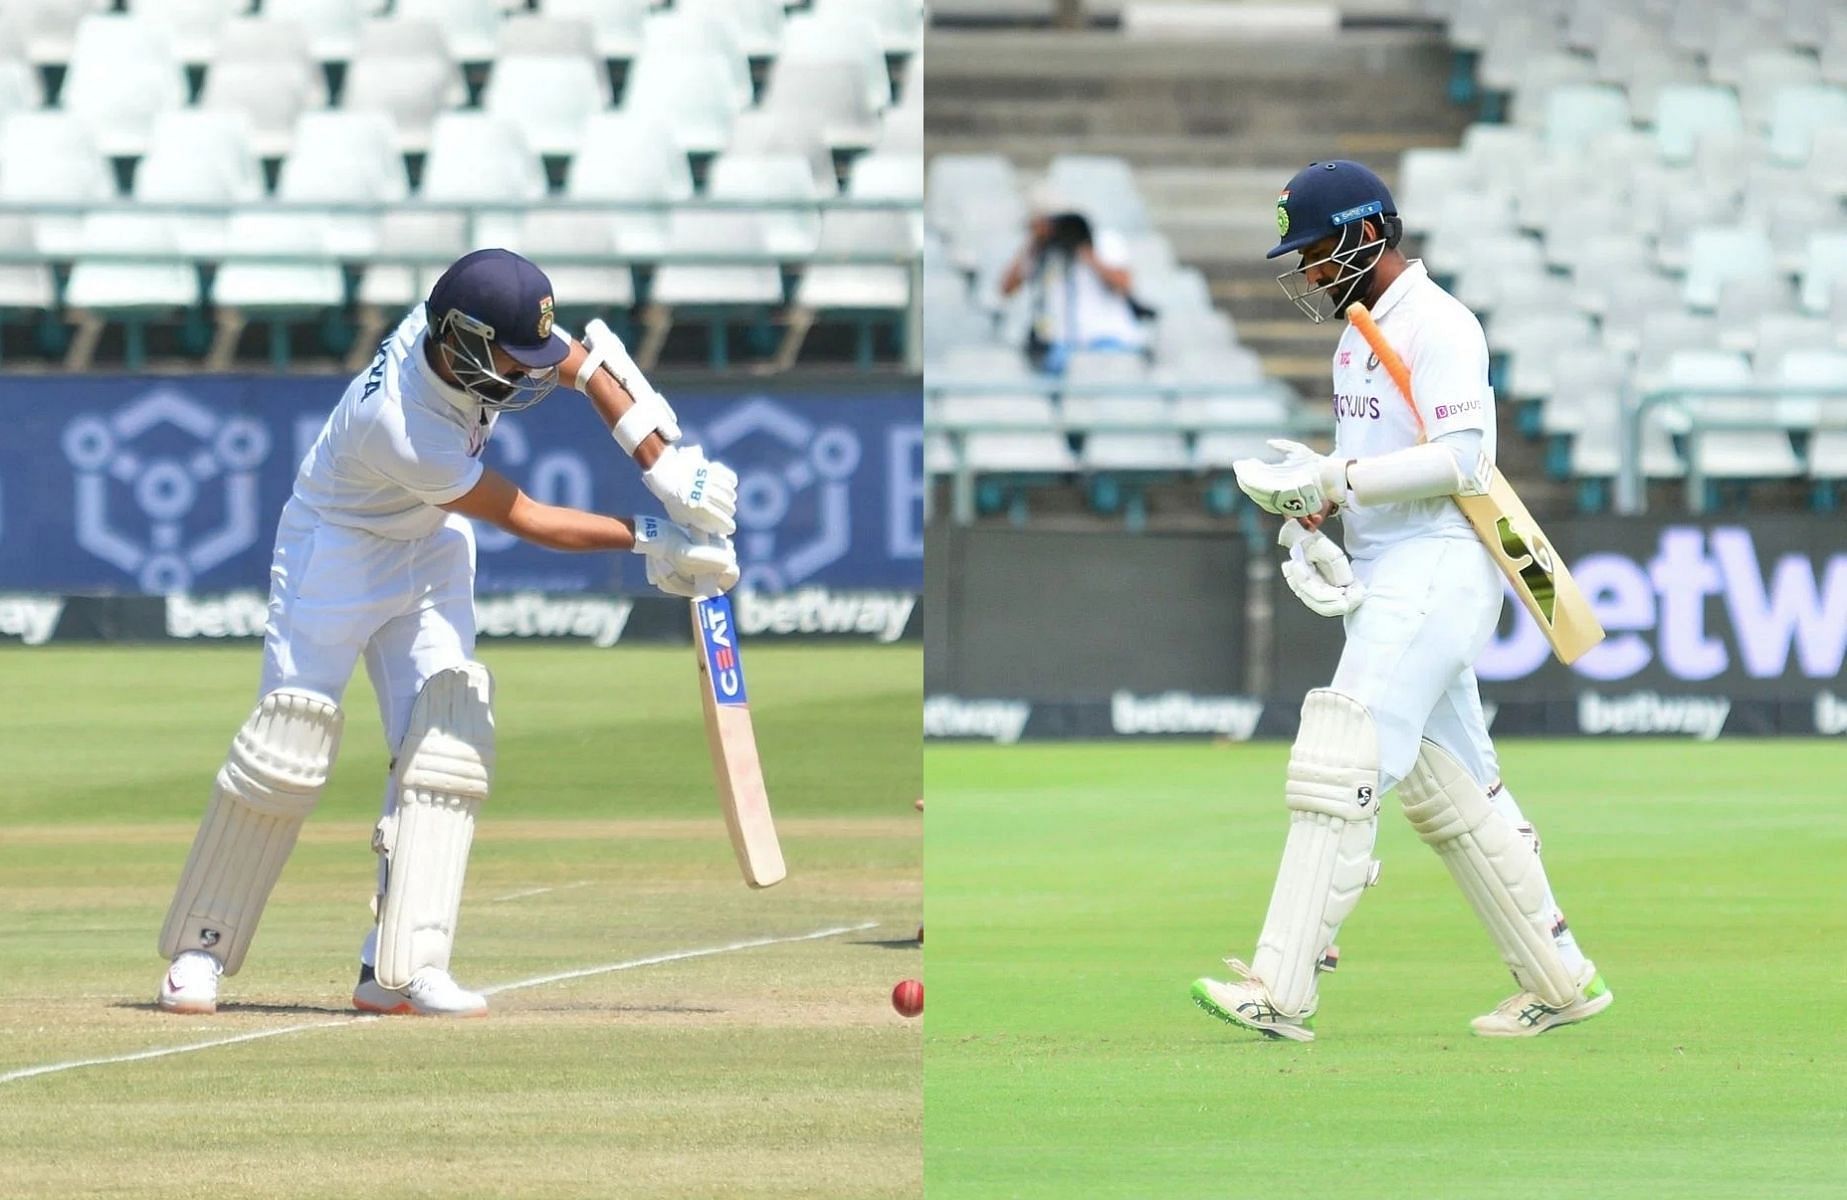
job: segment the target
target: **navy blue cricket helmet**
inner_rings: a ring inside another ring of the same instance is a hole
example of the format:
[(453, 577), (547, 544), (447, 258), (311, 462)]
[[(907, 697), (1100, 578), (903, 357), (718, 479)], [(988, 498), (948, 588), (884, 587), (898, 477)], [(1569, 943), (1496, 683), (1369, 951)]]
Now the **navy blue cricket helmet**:
[(1340, 232), (1347, 224), (1369, 217), (1397, 216), (1395, 203), (1383, 180), (1367, 167), (1347, 159), (1314, 163), (1295, 174), (1277, 199), (1277, 216), (1280, 242), (1266, 254), (1267, 259), (1300, 251), (1322, 239)]

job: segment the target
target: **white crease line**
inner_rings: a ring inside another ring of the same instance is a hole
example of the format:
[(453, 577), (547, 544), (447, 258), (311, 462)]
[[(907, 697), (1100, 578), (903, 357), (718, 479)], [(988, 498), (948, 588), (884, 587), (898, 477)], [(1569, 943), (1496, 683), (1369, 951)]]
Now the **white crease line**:
[(0, 1083), (84, 1067), (139, 1061), (318, 1029), (334, 1028), (379, 1019), (370, 1015), (356, 1015), (348, 1018), (306, 1023), (203, 1042), (150, 1050), (124, 1055), (51, 1064), (18, 1070), (0, 1075)]
[(802, 935), (759, 938), (736, 942), (716, 947), (671, 952), (613, 964), (552, 974), (482, 989), (483, 994), (489, 995), (607, 973), (720, 954), (769, 945), (815, 940), (876, 928), (879, 922), (865, 922), (859, 924), (829, 928)]
[[(867, 922), (829, 928), (805, 934), (751, 939), (718, 946), (665, 953), (607, 965), (552, 974), (481, 989), (487, 996), (551, 983), (767, 946), (817, 940), (878, 927), (879, 922)], [(195, 1043), (160, 1048), (121, 1055), (48, 1064), (0, 1074), (0, 1084), (85, 1067), (135, 1062), (314, 1030), (342, 1028), (378, 1020), (378, 1016), (361, 1014), (329, 1020), (305, 1023)]]
[(552, 892), (570, 890), (588, 886), (590, 881), (580, 881), (563, 885), (555, 885), (528, 889), (514, 892), (492, 898), (490, 902), (496, 903), (535, 896)]

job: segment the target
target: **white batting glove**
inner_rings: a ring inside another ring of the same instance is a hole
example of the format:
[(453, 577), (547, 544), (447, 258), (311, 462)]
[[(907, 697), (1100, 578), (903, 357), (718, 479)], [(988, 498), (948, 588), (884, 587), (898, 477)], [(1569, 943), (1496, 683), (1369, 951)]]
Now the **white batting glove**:
[(729, 538), (690, 530), (658, 517), (638, 516), (635, 520), (635, 553), (645, 555), (648, 582), (666, 593), (692, 598), (709, 598), (728, 590), (738, 582), (740, 574), (736, 551)]
[(665, 508), (670, 519), (691, 529), (727, 537), (734, 533), (738, 478), (734, 471), (721, 463), (708, 461), (701, 448), (668, 445), (653, 465), (642, 473), (643, 482)]
[(1294, 594), (1311, 610), (1322, 616), (1344, 616), (1358, 607), (1366, 595), (1365, 587), (1355, 576), (1348, 558), (1339, 546), (1321, 532), (1308, 530), (1293, 520), (1286, 520), (1279, 534), (1278, 543), (1289, 551), (1289, 556), (1282, 564), (1282, 574)]
[(1324, 456), (1301, 444), (1283, 439), (1272, 439), (1266, 444), (1285, 455), (1280, 462), (1270, 463), (1254, 458), (1237, 460), (1232, 466), (1239, 486), (1260, 508), (1272, 513), (1293, 518), (1313, 516), (1342, 501), (1347, 493), (1346, 461)]

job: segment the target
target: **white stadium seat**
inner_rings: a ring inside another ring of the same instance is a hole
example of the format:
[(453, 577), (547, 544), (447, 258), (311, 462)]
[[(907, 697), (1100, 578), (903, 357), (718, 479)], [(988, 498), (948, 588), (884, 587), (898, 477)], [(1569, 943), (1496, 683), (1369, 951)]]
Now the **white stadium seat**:
[(466, 87), (461, 70), (433, 34), (434, 29), (422, 21), (397, 23), (404, 31), (427, 30), (430, 35), (417, 52), (406, 51), (383, 39), (377, 44), (365, 40), (349, 66), (344, 87), (343, 103), (346, 108), (380, 111), (389, 114), (397, 131), (399, 148), (407, 154), (427, 151), (438, 114), (457, 108), (466, 97)]
[[(305, 112), (298, 121), (293, 150), (281, 168), (276, 198), (293, 203), (331, 202), (346, 205), (376, 205), (381, 207), (403, 203), (410, 191), (404, 161), (397, 147), (397, 131), (387, 113), (349, 110)], [(323, 220), (328, 253), (349, 258), (367, 257), (379, 249), (379, 214), (328, 213)]]
[(1770, 126), (1776, 95), (1782, 90), (1805, 84), (1811, 85), (1820, 83), (1819, 65), (1815, 56), (1780, 47), (1754, 50), (1745, 55), (1738, 87), (1742, 114), (1747, 126), (1755, 131)]
[(1832, 389), (1842, 394), (1831, 397), (1815, 394), (1781, 396), (1777, 403), (1779, 417), (1786, 426), (1796, 429), (1816, 429), (1818, 435), (1827, 430), (1847, 442), (1847, 425), (1827, 418), (1847, 406), (1847, 350), (1828, 348), (1811, 348), (1791, 351), (1784, 355), (1773, 371), (1759, 375), (1793, 387)]
[(1152, 228), (1145, 203), (1135, 182), (1133, 172), (1125, 160), (1111, 156), (1060, 154), (1051, 160), (1046, 181), (1060, 196), (1077, 202), (1095, 226), (1122, 234), (1137, 234)]
[[(133, 178), (135, 198), (151, 202), (230, 205), (254, 203), (264, 192), (262, 172), (253, 147), (249, 120), (239, 113), (206, 110), (181, 110), (165, 114), (154, 125), (148, 149)], [(214, 258), (223, 251), (226, 225), (224, 217), (205, 214), (175, 214), (167, 217), (179, 250), (193, 257)]]
[(714, 154), (725, 146), (739, 107), (729, 66), (722, 56), (707, 49), (651, 51), (636, 58), (623, 92), (622, 111), (631, 114), (650, 114), (666, 119), (683, 149), (692, 153)]
[[(574, 201), (603, 200), (673, 203), (691, 198), (694, 188), (688, 161), (665, 121), (648, 114), (600, 113), (590, 120), (570, 165), (565, 194)], [(668, 246), (669, 214), (665, 208), (656, 211), (614, 210), (609, 218), (611, 242), (618, 252), (637, 257), (654, 257)]]
[(482, 243), (469, 239), (467, 214), (459, 212), (424, 212), (413, 209), (387, 209), (380, 218), (378, 240), (382, 256), (415, 256), (426, 261), (414, 266), (396, 262), (373, 262), (363, 269), (358, 295), (361, 305), (397, 312), (423, 300), (448, 263), (469, 250), (483, 247)]
[[(1715, 431), (1697, 436), (1691, 448), (1692, 457), (1707, 478), (1793, 478), (1803, 473), (1786, 434), (1777, 429)], [(1664, 385), (1702, 389), (1749, 385), (1754, 381), (1744, 355), (1718, 350), (1687, 349), (1673, 353), (1666, 362)], [(1776, 416), (1774, 403), (1761, 397), (1719, 395), (1689, 399), (1688, 404), (1697, 418), (1734, 419), (1772, 419)]]
[(775, 64), (761, 109), (792, 123), (817, 130), (822, 141), (833, 150), (868, 148), (878, 137), (879, 108), (871, 103), (860, 72), (853, 64), (835, 61), (804, 61), (785, 58)]
[(1600, 133), (1628, 128), (1630, 122), (1627, 98), (1621, 89), (1604, 84), (1580, 83), (1555, 88), (1544, 94), (1543, 125), (1546, 146), (1556, 152), (1574, 150)]
[(218, 30), (211, 62), (213, 71), (227, 64), (247, 62), (266, 63), (281, 61), (310, 68), (316, 61), (310, 52), (307, 31), (298, 21), (265, 15), (239, 17), (224, 23)]
[(784, 6), (777, 0), (677, 0), (676, 10), (729, 26), (740, 49), (750, 58), (766, 58), (775, 56), (781, 45), (785, 21)]
[(494, 56), (496, 39), (503, 14), (496, 0), (396, 0), (394, 13), (398, 18), (428, 20), (436, 23), (450, 54), (456, 61), (466, 63), (490, 61)]
[(922, 154), (924, 147), (924, 133), (922, 108), (902, 105), (888, 110), (880, 117), (880, 127), (873, 146), (878, 152)]
[(605, 214), (540, 208), (527, 211), (517, 236), (507, 246), (538, 263), (548, 274), (558, 306), (631, 308), (635, 299), (633, 272), (626, 263), (600, 263), (587, 260), (620, 254), (615, 222)]
[(516, 126), (493, 114), (481, 112), (446, 112), (439, 115), (434, 126), (421, 189), (424, 200), (527, 203), (542, 198), (546, 187), (542, 166)]
[(659, 305), (742, 305), (773, 306), (782, 303), (783, 293), (780, 270), (774, 263), (748, 260), (761, 259), (768, 251), (763, 223), (755, 214), (740, 211), (700, 212), (682, 208), (671, 214), (668, 254), (716, 255), (737, 254), (744, 260), (734, 263), (664, 263), (655, 274), (651, 299)]
[[(66, 113), (42, 111), (10, 115), (0, 129), (0, 200), (16, 204), (72, 205), (114, 199), (115, 191), (109, 168), (85, 126)], [(68, 215), (47, 215), (34, 218), (34, 235), (41, 251), (51, 257), (68, 257), (80, 246), (81, 218)], [(31, 163), (31, 170), (11, 169), (15, 163)]]
[(547, 16), (558, 18), (577, 18), (589, 21), (592, 29), (592, 48), (599, 57), (610, 60), (628, 60), (634, 58), (640, 49), (644, 21), (651, 9), (650, 0), (545, 0), (543, 11)]
[(530, 146), (541, 154), (564, 155), (576, 148), (589, 117), (610, 104), (609, 80), (599, 64), (581, 55), (518, 55), (500, 58), (495, 64), (483, 100), (484, 109), (521, 130)]
[[(347, 61), (357, 52), (362, 19), (378, 7), (367, 0), (263, 0), (262, 13), (268, 19), (295, 21), (307, 32), (309, 51), (318, 61)], [(400, 11), (408, 0), (399, 0)]]
[[(226, 57), (230, 37), (220, 44), (220, 55), (208, 72), (198, 107), (242, 114), (250, 121), (254, 148), (260, 157), (280, 157), (288, 153), (297, 119), (305, 111), (326, 105), (325, 78), (319, 66), (305, 57)], [(265, 23), (264, 33), (299, 27)]]
[(575, 200), (607, 199), (617, 201), (654, 203), (657, 208), (613, 211), (613, 239), (622, 252), (645, 257), (660, 254), (667, 245), (668, 213), (673, 202), (687, 200), (693, 195), (693, 180), (685, 155), (674, 140), (670, 129), (655, 116), (608, 113), (594, 117), (571, 166), (565, 193)]
[(1770, 146), (1772, 153), (1785, 162), (1804, 163), (1809, 161), (1811, 148), (1816, 132), (1824, 127), (1847, 126), (1847, 88), (1818, 84), (1782, 88), (1776, 92), (1771, 106), (1770, 125)]
[(841, 15), (870, 19), (878, 33), (882, 49), (889, 55), (909, 55), (922, 49), (924, 36), (924, 6), (916, 0), (814, 0), (813, 10), (818, 15), (829, 18)]
[[(782, 204), (812, 202), (820, 198), (807, 162), (795, 155), (743, 154), (728, 151), (713, 162), (708, 181), (708, 193), (713, 199), (774, 201)], [(792, 211), (785, 208), (731, 214), (746, 216), (760, 223), (764, 248), (773, 253), (792, 260), (813, 253), (819, 237), (819, 216), (816, 208), (805, 206)]]
[(824, 62), (843, 63), (856, 72), (866, 92), (867, 102), (875, 113), (890, 105), (894, 96), (877, 25), (864, 16), (850, 13), (821, 14), (817, 12), (793, 16), (787, 24), (782, 51), (778, 59), (778, 72), (788, 71), (791, 63), (810, 64)]
[(736, 31), (721, 20), (703, 13), (676, 10), (650, 14), (643, 26), (641, 57), (643, 61), (657, 54), (678, 54), (695, 51), (704, 51), (717, 57), (725, 66), (734, 110), (745, 108), (753, 102), (754, 95), (749, 62)]
[(182, 107), (188, 97), (184, 71), (175, 53), (167, 27), (129, 15), (93, 15), (85, 17), (78, 27), (69, 72), (59, 99), (63, 108), (89, 125), (101, 151), (112, 156), (136, 156), (144, 150), (152, 122), (159, 113)]
[(1591, 351), (1562, 355), (1552, 367), (1553, 389), (1540, 410), (1541, 430), (1550, 435), (1579, 435), (1586, 427), (1586, 414), (1596, 408), (1618, 413), (1627, 373), (1626, 360), (1619, 355)]
[[(900, 309), (910, 301), (911, 268), (893, 261), (892, 265), (816, 264), (805, 271), (797, 292), (797, 303), (810, 309)], [(914, 215), (894, 210), (866, 211), (830, 210), (822, 216), (820, 251), (878, 253), (898, 259), (918, 253), (921, 233)], [(854, 198), (921, 201), (923, 189), (922, 156), (868, 155), (855, 162), (848, 193)]]
[[(212, 290), (214, 303), (222, 308), (295, 310), (335, 307), (344, 302), (344, 279), (338, 266), (327, 252), (324, 222), (302, 213), (247, 210), (233, 214), (229, 223), (226, 258), (216, 274)], [(318, 260), (297, 263), (245, 261), (249, 257), (274, 254), (311, 256)]]
[(766, 107), (741, 111), (732, 127), (726, 153), (794, 154), (808, 161), (819, 194), (826, 197), (835, 194), (840, 189), (832, 151), (814, 111)]
[(1654, 113), (1654, 124), (1659, 152), (1669, 162), (1685, 162), (1692, 159), (1697, 138), (1706, 131), (1734, 132), (1742, 129), (1743, 125), (1737, 97), (1729, 88), (1697, 84), (1674, 84), (1663, 87), (1657, 95)]
[(5, 10), (18, 24), (28, 59), (34, 64), (67, 63), (72, 56), (76, 29), (86, 14), (101, 12), (111, 8), (111, 0), (8, 0)]
[(37, 69), (26, 62), (0, 59), (0, 120), (15, 112), (27, 112), (40, 108), (42, 96)]
[(586, 17), (560, 17), (547, 12), (522, 12), (511, 13), (497, 29), (495, 63), (501, 62), (511, 55), (570, 55), (582, 57), (591, 62), (607, 80), (602, 56), (595, 52), (595, 29)]
[(1767, 234), (1759, 228), (1741, 226), (1737, 227), (1705, 227), (1692, 230), (1688, 237), (1687, 270), (1683, 295), (1689, 307), (1710, 311), (1717, 306), (1721, 286), (1728, 280), (1770, 276), (1777, 272), (1773, 247)]
[[(66, 301), (73, 309), (97, 311), (170, 308), (196, 305), (200, 299), (196, 268), (182, 257), (168, 222), (157, 216), (128, 213), (95, 213), (84, 218), (80, 235), (81, 249), (67, 284)], [(139, 261), (98, 261), (83, 256), (89, 254), (130, 254), (142, 256)]]
[(135, 0), (129, 9), (135, 16), (167, 26), (180, 61), (191, 64), (200, 64), (212, 60), (223, 29), (249, 8), (245, 0)]
[[(48, 310), (54, 307), (56, 300), (55, 283), (50, 264), (45, 261), (0, 263), (0, 310), (21, 308)], [(31, 255), (38, 252), (32, 219), (20, 214), (0, 214), (0, 255)]]

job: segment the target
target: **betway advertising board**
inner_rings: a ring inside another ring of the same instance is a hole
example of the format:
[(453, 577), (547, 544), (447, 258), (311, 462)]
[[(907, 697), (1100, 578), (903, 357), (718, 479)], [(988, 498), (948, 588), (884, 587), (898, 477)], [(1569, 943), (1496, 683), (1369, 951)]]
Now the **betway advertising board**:
[[(1842, 735), (1847, 728), (1847, 523), (1827, 515), (1792, 514), (1731, 519), (1582, 519), (1545, 522), (1609, 635), (1569, 669), (1557, 663), (1525, 609), (1509, 597), (1496, 632), (1475, 665), (1491, 729), (1496, 735), (1651, 736), (1703, 741), (1726, 735)], [(932, 687), (924, 713), (925, 736), (1004, 742), (1042, 738), (1292, 737), (1303, 694), (1330, 681), (1343, 644), (1340, 623), (1307, 612), (1278, 578), (1267, 596), (1273, 615), (1266, 653), (1270, 685), (1263, 696), (1239, 695), (1240, 680), (1228, 677), (1221, 688), (1102, 690), (1092, 697), (1036, 690), (1031, 672), (1019, 672), (1001, 688)], [(1143, 636), (1136, 646), (1146, 663), (1172, 662), (1175, 681), (1190, 668), (1187, 641)], [(1114, 622), (1096, 636), (1129, 637), (1131, 627)]]
[[(267, 616), (266, 595), (252, 589), (205, 595), (69, 596), (0, 592), (0, 646), (10, 642), (27, 646), (87, 642), (173, 642), (202, 644), (263, 638)], [(620, 644), (690, 641), (685, 601), (659, 595), (519, 592), (477, 595), (473, 609), (480, 641), (558, 641), (605, 649)], [(843, 640), (880, 644), (922, 640), (922, 621), (915, 592), (808, 588), (780, 594), (741, 589), (731, 593), (738, 632), (746, 640)]]
[[(1529, 613), (1509, 596), (1496, 631), (1474, 668), (1496, 733), (1608, 736), (1664, 736), (1703, 740), (1729, 735), (1838, 734), (1847, 728), (1842, 669), (1847, 662), (1847, 523), (1828, 515), (1781, 514), (1696, 520), (1669, 517), (1548, 520), (1547, 527), (1608, 635), (1569, 668), (1557, 663)], [(1277, 691), (1286, 697), (1326, 683), (1339, 656), (1339, 626), (1309, 613), (1279, 584), (1276, 596)]]
[[(202, 594), (266, 587), (276, 522), (298, 466), (347, 384), (345, 376), (171, 376), (0, 377), (0, 592)], [(920, 407), (915, 383), (777, 381), (772, 387), (692, 382), (681, 388), (670, 377), (660, 380), (679, 413), (687, 438), (739, 470), (738, 545), (746, 585), (762, 593), (877, 590), (916, 593), (922, 590), (924, 480)], [(563, 388), (533, 409), (503, 416), (482, 451), (482, 460), (540, 500), (619, 515), (661, 510), (585, 399)], [(478, 526), (478, 581), (481, 592), (641, 592), (646, 588), (640, 559), (627, 554), (555, 554), (492, 527)]]

